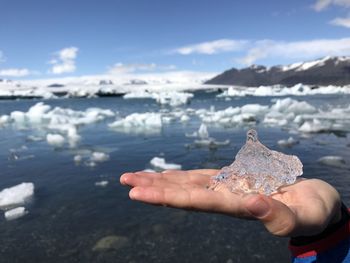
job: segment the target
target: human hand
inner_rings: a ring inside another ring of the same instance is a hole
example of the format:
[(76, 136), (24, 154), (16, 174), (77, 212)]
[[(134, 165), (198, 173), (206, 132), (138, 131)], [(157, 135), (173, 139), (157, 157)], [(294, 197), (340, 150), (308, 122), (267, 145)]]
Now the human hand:
[(161, 205), (184, 209), (225, 214), (235, 217), (260, 220), (271, 234), (278, 236), (311, 236), (322, 232), (327, 226), (340, 220), (341, 214), (340, 210), (341, 202), (338, 192), (331, 186), (322, 180), (314, 179), (302, 179), (292, 185), (281, 187), (278, 193), (268, 196), (257, 194), (248, 194), (242, 195), (234, 193), (223, 187), (215, 191), (206, 188), (211, 177), (217, 174), (219, 170), (203, 169), (199, 170), (179, 171), (171, 170), (160, 173), (140, 172), (123, 174), (120, 178), (121, 184), (132, 187), (129, 193), (130, 199), (156, 205)]

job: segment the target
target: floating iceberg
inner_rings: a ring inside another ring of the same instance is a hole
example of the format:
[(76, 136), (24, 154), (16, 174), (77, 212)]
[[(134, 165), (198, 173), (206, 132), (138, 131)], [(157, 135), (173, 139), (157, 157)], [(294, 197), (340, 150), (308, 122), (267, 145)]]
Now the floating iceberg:
[(286, 185), (293, 184), (298, 176), (302, 175), (303, 171), (302, 168), (303, 166), (300, 160), (296, 156), (288, 155), (275, 151), (269, 149), (259, 142), (256, 130), (249, 130), (247, 133), (247, 139), (246, 143), (237, 154), (233, 163), (229, 166), (223, 167), (217, 175), (213, 177), (210, 186), (211, 189), (218, 190), (222, 187), (227, 187), (230, 191), (238, 193), (259, 193), (269, 195), (277, 191), (279, 187)]
[(193, 133), (191, 136), (192, 137), (199, 137), (194, 142), (195, 145), (199, 146), (203, 146), (213, 148), (220, 146), (228, 145), (230, 142), (230, 140), (220, 141), (215, 140), (214, 138), (210, 137), (207, 127), (203, 122), (200, 126), (198, 131)]
[(20, 205), (25, 203), (33, 196), (34, 192), (34, 184), (32, 183), (22, 183), (15, 186), (8, 188), (3, 189), (0, 193), (0, 208), (4, 208), (9, 207), (16, 205)]
[(111, 129), (122, 132), (126, 133), (147, 134), (155, 134), (159, 133), (162, 127), (162, 117), (161, 113), (145, 112), (147, 113), (134, 113), (129, 115), (124, 118), (119, 119), (112, 123), (108, 125)]

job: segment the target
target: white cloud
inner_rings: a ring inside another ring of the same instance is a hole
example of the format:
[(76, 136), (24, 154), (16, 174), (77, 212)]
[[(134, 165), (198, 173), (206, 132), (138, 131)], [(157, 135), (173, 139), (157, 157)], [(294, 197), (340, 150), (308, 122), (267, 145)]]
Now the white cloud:
[(325, 10), (328, 7), (332, 5), (340, 6), (345, 7), (350, 7), (350, 0), (317, 0), (312, 7), (313, 7), (314, 10), (319, 11)]
[(133, 73), (139, 71), (153, 71), (158, 70), (163, 71), (172, 70), (176, 69), (176, 66), (172, 65), (158, 65), (154, 63), (148, 64), (130, 64), (116, 63), (115, 65), (110, 68), (109, 67), (108, 73), (113, 75), (124, 74)]
[(330, 21), (330, 24), (338, 26), (342, 26), (345, 27), (350, 28), (350, 17), (342, 18), (338, 17), (340, 18), (336, 18)]
[(242, 64), (249, 65), (261, 59), (268, 58), (273, 58), (302, 59), (308, 59), (325, 56), (333, 56), (350, 55), (350, 38), (343, 38), (341, 39), (320, 39), (305, 41), (286, 42), (282, 41), (266, 40), (257, 41), (253, 43), (251, 48), (247, 50), (247, 54), (243, 57), (237, 60)]
[(78, 51), (78, 47), (68, 47), (56, 52), (54, 58), (49, 61), (49, 63), (53, 65), (50, 71), (51, 73), (56, 74), (70, 73), (75, 71), (76, 69), (75, 60), (77, 56)]
[(5, 77), (22, 77), (27, 76), (33, 73), (29, 70), (25, 68), (19, 69), (13, 68), (9, 68), (11, 69), (0, 69), (0, 76)]
[(214, 54), (231, 51), (238, 51), (244, 49), (247, 43), (247, 41), (243, 40), (221, 39), (213, 41), (212, 41), (195, 44), (190, 45), (181, 47), (173, 50), (171, 53), (177, 53), (183, 55), (187, 55), (195, 53), (200, 54), (205, 54), (209, 55)]

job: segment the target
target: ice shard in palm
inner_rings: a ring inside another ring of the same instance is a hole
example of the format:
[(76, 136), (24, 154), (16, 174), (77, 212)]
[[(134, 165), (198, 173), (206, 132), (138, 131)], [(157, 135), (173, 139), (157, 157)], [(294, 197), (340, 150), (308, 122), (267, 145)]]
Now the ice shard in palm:
[(217, 175), (212, 178), (209, 188), (214, 190), (218, 190), (223, 187), (227, 187), (231, 192), (240, 193), (259, 193), (269, 195), (277, 191), (280, 186), (293, 184), (298, 176), (302, 175), (303, 171), (303, 165), (297, 156), (284, 154), (276, 151), (271, 150), (259, 142), (256, 130), (251, 129), (247, 133), (247, 139), (245, 144), (237, 154), (233, 163), (229, 166), (223, 167)]

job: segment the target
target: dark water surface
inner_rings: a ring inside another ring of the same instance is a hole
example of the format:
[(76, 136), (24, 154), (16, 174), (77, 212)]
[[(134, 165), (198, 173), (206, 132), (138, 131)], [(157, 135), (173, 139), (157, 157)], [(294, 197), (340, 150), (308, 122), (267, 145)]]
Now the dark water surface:
[[(117, 133), (106, 127), (113, 119), (80, 128), (82, 140), (77, 149), (95, 149), (109, 152), (110, 160), (93, 167), (74, 164), (73, 157), (76, 151), (68, 148), (54, 149), (44, 141), (34, 142), (27, 141), (27, 136), (37, 133), (32, 130), (18, 130), (10, 126), (0, 129), (0, 189), (24, 182), (33, 182), (35, 186), (34, 200), (25, 206), (29, 209), (29, 214), (19, 219), (10, 221), (0, 218), (0, 262), (289, 262), (289, 253), (287, 247), (288, 240), (270, 236), (259, 223), (231, 218), (227, 216), (184, 211), (162, 207), (155, 207), (131, 201), (128, 197), (128, 189), (119, 185), (119, 177), (122, 173), (150, 168), (149, 161), (155, 156), (164, 156), (167, 161), (182, 164), (183, 169), (208, 168), (218, 168), (232, 162), (233, 157), (244, 142), (246, 128), (228, 128), (208, 127), (211, 136), (219, 140), (230, 139), (231, 145), (215, 149), (191, 147), (194, 138), (187, 138), (185, 134), (197, 130), (200, 124), (199, 120), (193, 119), (187, 124), (176, 122), (165, 125), (159, 134), (150, 135)], [(350, 176), (348, 168), (327, 167), (317, 163), (317, 159), (325, 155), (341, 155), (349, 164), (350, 156), (347, 135), (340, 137), (333, 134), (325, 134), (315, 135), (309, 138), (299, 138), (300, 143), (292, 148), (280, 148), (277, 144), (277, 140), (289, 138), (288, 132), (277, 128), (268, 128), (258, 124), (257, 128), (262, 142), (270, 148), (299, 156), (304, 165), (304, 176), (308, 178), (320, 178), (334, 185), (340, 192), (346, 204), (350, 205)], [(124, 100), (120, 98), (101, 98), (97, 99), (66, 99), (44, 101), (49, 105), (81, 110), (91, 107), (110, 109), (124, 115), (134, 112), (159, 111), (160, 106), (151, 100)], [(271, 104), (271, 97), (248, 97), (230, 101), (215, 99), (214, 94), (198, 93), (186, 107), (208, 109), (213, 104), (217, 110), (232, 106), (241, 106), (248, 103)], [(348, 105), (350, 97), (330, 96), (313, 96), (296, 98), (326, 108), (330, 108), (336, 105)], [(0, 115), (16, 110), (25, 111), (39, 101), (28, 100), (24, 101), (0, 101)], [(93, 249), (98, 241), (107, 236), (114, 242), (109, 250)], [(95, 187), (95, 181), (108, 180), (109, 184), (105, 187)], [(11, 158), (11, 149), (15, 149), (20, 157), (17, 161)]]

